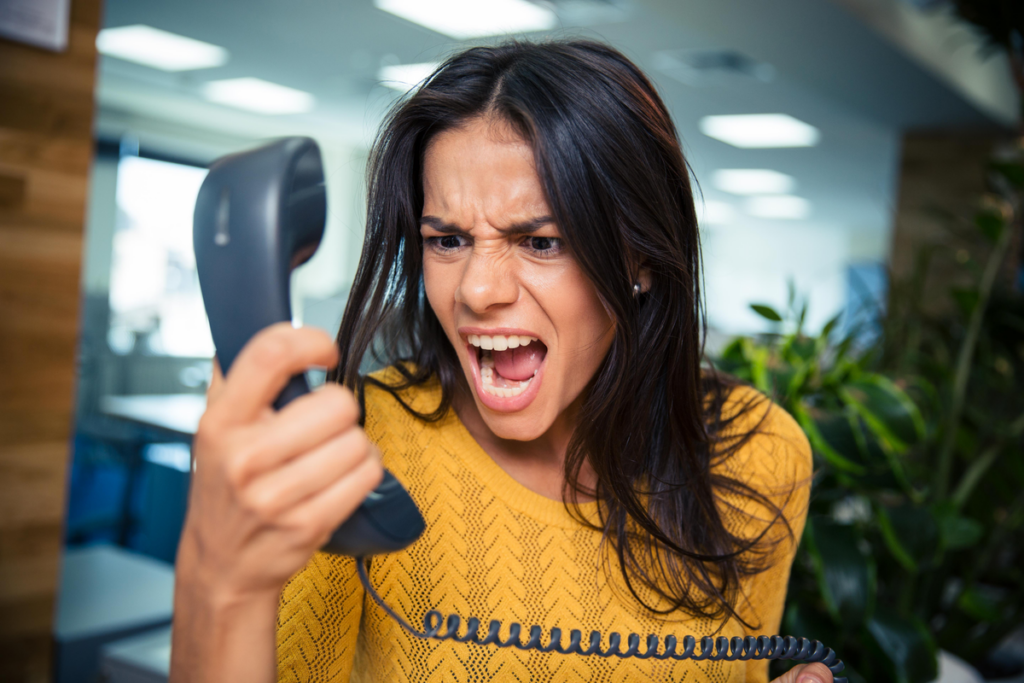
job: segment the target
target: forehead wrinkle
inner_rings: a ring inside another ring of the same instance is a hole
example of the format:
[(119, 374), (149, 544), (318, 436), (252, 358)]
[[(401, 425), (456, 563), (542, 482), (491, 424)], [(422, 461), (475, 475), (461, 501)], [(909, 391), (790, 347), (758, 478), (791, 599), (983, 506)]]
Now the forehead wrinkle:
[(456, 128), (440, 133), (428, 146), (424, 167), (425, 205), (425, 212), (436, 213), (435, 208), (440, 210), (442, 219), (467, 231), (484, 224), (507, 234), (531, 232), (537, 227), (526, 225), (550, 213), (535, 166), (532, 149), (522, 138), (514, 134), (502, 122), (485, 119), (472, 120)]

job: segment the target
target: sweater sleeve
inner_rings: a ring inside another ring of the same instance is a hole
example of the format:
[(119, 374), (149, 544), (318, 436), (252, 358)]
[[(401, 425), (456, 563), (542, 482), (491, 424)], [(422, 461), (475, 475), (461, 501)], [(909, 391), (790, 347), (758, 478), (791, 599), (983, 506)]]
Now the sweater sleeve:
[[(812, 472), (811, 449), (802, 429), (787, 412), (750, 389), (737, 389), (730, 398), (734, 411), (738, 401), (751, 406), (736, 422), (736, 429), (744, 432), (757, 424), (755, 434), (722, 464), (722, 473), (749, 486), (764, 496), (771, 505), (760, 503), (748, 497), (729, 494), (721, 497), (720, 505), (727, 524), (733, 529), (741, 528), (744, 536), (752, 540), (763, 534), (759, 555), (751, 558), (763, 562), (768, 568), (747, 578), (742, 582), (736, 604), (737, 613), (751, 626), (743, 628), (748, 635), (778, 635), (785, 605), (789, 575), (806, 520)], [(748, 660), (746, 672), (746, 683), (765, 683), (768, 679), (768, 660)]]
[(364, 592), (358, 579), (354, 559), (318, 552), (306, 566), (287, 583), (282, 592), (278, 616), (277, 633), (278, 683), (347, 683), (351, 676), (362, 612)]

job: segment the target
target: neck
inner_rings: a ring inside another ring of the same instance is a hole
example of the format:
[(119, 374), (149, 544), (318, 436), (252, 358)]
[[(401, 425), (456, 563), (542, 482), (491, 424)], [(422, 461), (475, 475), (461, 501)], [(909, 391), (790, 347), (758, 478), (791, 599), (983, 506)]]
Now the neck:
[[(565, 459), (571, 437), (576, 426), (576, 418), (581, 398), (564, 410), (548, 430), (538, 438), (528, 441), (500, 438), (488, 427), (472, 397), (464, 389), (455, 392), (452, 403), (457, 415), (473, 438), (490, 457), (507, 473), (519, 483), (534, 492), (554, 500), (563, 500), (565, 477)], [(588, 462), (584, 462), (579, 474), (579, 485), (592, 490), (596, 482), (596, 476)], [(580, 494), (576, 497), (581, 503), (593, 500), (590, 496)]]

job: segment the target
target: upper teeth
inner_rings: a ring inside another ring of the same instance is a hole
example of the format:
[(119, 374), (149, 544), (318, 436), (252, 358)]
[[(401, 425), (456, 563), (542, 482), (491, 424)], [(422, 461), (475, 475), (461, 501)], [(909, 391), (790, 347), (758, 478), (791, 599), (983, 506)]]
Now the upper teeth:
[(527, 345), (533, 341), (539, 341), (534, 337), (519, 335), (468, 335), (469, 344), (487, 350), (494, 350), (503, 351), (510, 348), (515, 348)]

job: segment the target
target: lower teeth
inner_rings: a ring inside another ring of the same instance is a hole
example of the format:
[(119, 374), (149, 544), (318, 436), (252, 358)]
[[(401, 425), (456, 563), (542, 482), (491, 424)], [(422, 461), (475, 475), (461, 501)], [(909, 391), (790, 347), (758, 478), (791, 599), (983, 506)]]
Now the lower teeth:
[[(481, 355), (480, 364), (480, 368), (482, 384), (484, 391), (491, 395), (499, 397), (512, 397), (517, 396), (524, 392), (532, 381), (533, 377), (520, 381), (516, 385), (505, 387), (499, 387), (494, 385), (494, 370), (493, 359), (489, 353), (486, 353)], [(512, 382), (506, 379), (505, 382)], [(536, 376), (536, 370), (533, 375)]]

